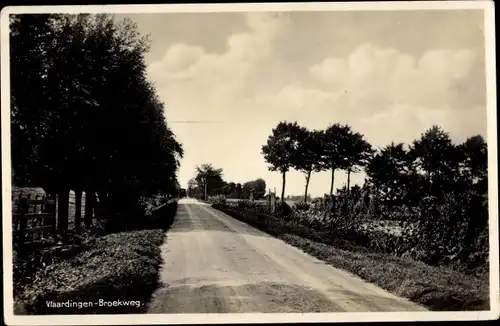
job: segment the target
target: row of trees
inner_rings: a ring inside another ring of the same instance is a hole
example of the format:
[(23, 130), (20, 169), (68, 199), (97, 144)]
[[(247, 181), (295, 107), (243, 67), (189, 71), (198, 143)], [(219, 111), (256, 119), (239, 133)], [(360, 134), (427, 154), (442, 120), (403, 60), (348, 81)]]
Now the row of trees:
[(190, 197), (204, 198), (205, 194), (208, 196), (223, 195), (228, 198), (249, 199), (253, 192), (253, 199), (260, 199), (264, 197), (266, 193), (266, 184), (264, 180), (260, 178), (240, 184), (242, 183), (227, 182), (223, 180), (223, 170), (219, 168), (215, 168), (210, 164), (203, 164), (200, 166), (196, 167), (196, 176), (188, 182), (188, 187), (187, 192)]
[(452, 143), (450, 135), (437, 126), (433, 126), (406, 148), (403, 143), (392, 143), (383, 148), (376, 150), (365, 140), (363, 135), (352, 130), (349, 125), (333, 124), (325, 130), (310, 130), (297, 124), (297, 122), (281, 122), (273, 130), (266, 143), (262, 148), (262, 153), (271, 171), (278, 171), (282, 174), (283, 182), (281, 198), (285, 198), (286, 174), (292, 168), (305, 174), (305, 192), (306, 196), (312, 172), (331, 170), (330, 196), (332, 194), (336, 170), (344, 170), (347, 174), (347, 196), (350, 190), (350, 175), (364, 169), (368, 176), (368, 183), (376, 189), (386, 203), (397, 204), (416, 204), (423, 196), (432, 195), (443, 201), (446, 192), (472, 189), (484, 195), (487, 191), (487, 146), (483, 137), (479, 135), (468, 138), (464, 143), (456, 145)]
[(10, 23), (11, 118), (13, 183), (20, 186), (38, 186), (59, 199), (59, 228), (67, 229), (69, 191), (74, 189), (76, 196), (76, 226), (80, 225), (82, 191), (86, 194), (86, 222), (90, 224), (97, 195), (103, 215), (110, 217), (133, 212), (126, 204), (136, 204), (139, 197), (161, 192), (174, 193), (179, 186), (175, 174), (184, 151), (165, 121), (163, 104), (160, 100), (154, 87), (147, 79), (144, 55), (148, 50), (148, 40), (138, 34), (136, 27), (129, 19), (116, 23), (113, 17), (105, 14), (91, 15), (30, 14), (11, 16)]
[(350, 176), (368, 163), (370, 156), (373, 152), (371, 145), (364, 139), (362, 134), (353, 131), (349, 125), (334, 124), (325, 130), (310, 130), (295, 123), (286, 122), (281, 122), (273, 130), (262, 150), (263, 158), (270, 164), (269, 169), (273, 171), (279, 171), (282, 175), (282, 189), (281, 200), (285, 198), (286, 173), (293, 169), (302, 172), (306, 179), (304, 200), (307, 196), (308, 188), (312, 173), (331, 169), (331, 177), (330, 196), (333, 192), (335, 174), (336, 170), (346, 170), (348, 178), (346, 187), (350, 189)]

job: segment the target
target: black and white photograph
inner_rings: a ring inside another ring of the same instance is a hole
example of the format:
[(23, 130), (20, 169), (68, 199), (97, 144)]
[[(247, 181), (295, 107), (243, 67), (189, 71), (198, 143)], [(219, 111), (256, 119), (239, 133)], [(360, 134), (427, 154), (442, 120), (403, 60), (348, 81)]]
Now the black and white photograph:
[(8, 325), (82, 325), (184, 323), (482, 320), (499, 318), (497, 127), (494, 9), (491, 1), (434, 1), (424, 2), (212, 4), (5, 7), (1, 12), (2, 186), (5, 319)]

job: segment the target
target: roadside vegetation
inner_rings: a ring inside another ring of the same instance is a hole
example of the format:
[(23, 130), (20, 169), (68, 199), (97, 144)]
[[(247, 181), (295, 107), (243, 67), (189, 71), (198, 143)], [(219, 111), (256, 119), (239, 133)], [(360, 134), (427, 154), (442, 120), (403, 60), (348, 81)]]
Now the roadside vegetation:
[[(18, 239), (19, 234), (14, 234), (14, 295), (17, 313), (82, 313), (66, 308), (59, 310), (45, 306), (45, 300), (61, 301), (66, 299), (92, 301), (100, 299), (131, 300), (149, 299), (160, 260), (159, 246), (175, 215), (176, 203), (170, 199), (176, 197), (180, 187), (176, 175), (183, 149), (166, 123), (164, 107), (153, 84), (148, 81), (144, 56), (149, 49), (148, 39), (139, 35), (136, 26), (129, 20), (117, 21), (110, 15), (27, 14), (10, 16), (11, 126), (13, 189), (35, 189), (47, 199), (57, 202), (57, 224), (53, 233), (27, 245)], [(103, 308), (94, 306), (90, 312), (106, 312)], [(70, 192), (74, 194), (73, 205), (69, 205)], [(124, 312), (131, 311), (131, 307), (125, 307)]]
[[(383, 148), (373, 149), (363, 136), (347, 125), (333, 124), (325, 130), (310, 131), (296, 123), (281, 122), (272, 132), (261, 151), (271, 170), (281, 173), (283, 182), (282, 193), (274, 211), (265, 201), (242, 200), (233, 202), (220, 195), (209, 198), (214, 207), (230, 215), (300, 248), (336, 267), (342, 268), (382, 287), (435, 310), (474, 310), (489, 309), (489, 268), (487, 166), (487, 144), (481, 135), (472, 136), (460, 144), (453, 144), (450, 135), (437, 126), (433, 126), (409, 145), (392, 143)], [(286, 175), (292, 168), (305, 174), (305, 194), (314, 171), (331, 170), (331, 187), (324, 197), (311, 200), (305, 195), (303, 201), (290, 206), (285, 202)], [(347, 171), (347, 185), (334, 193), (333, 184), (337, 170)], [(362, 186), (350, 185), (350, 175), (362, 170), (366, 171), (367, 177)]]

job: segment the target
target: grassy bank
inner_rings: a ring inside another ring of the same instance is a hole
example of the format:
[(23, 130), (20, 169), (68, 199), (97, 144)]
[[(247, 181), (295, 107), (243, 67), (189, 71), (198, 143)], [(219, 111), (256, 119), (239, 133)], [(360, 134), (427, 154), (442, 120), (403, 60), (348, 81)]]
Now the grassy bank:
[(217, 204), (213, 207), (239, 220), (257, 228), (286, 242), (320, 259), (333, 266), (350, 272), (395, 294), (409, 299), (425, 306), (432, 310), (440, 311), (489, 310), (489, 291), (488, 274), (480, 278), (460, 273), (449, 268), (431, 266), (410, 259), (400, 258), (389, 254), (373, 252), (367, 248), (333, 237), (327, 232), (316, 231), (300, 226), (296, 226), (266, 214), (247, 211), (240, 208)]
[[(79, 251), (75, 256), (60, 261), (38, 270), (33, 277), (33, 281), (18, 290), (15, 299), (15, 314), (93, 314), (138, 313), (144, 312), (151, 295), (157, 286), (158, 271), (162, 261), (160, 247), (165, 238), (165, 231), (172, 225), (177, 206), (175, 202), (162, 207), (149, 217), (143, 218), (141, 223), (128, 227), (127, 231), (117, 232), (103, 236), (88, 238), (83, 242)], [(61, 307), (49, 306), (49, 302), (69, 304)], [(81, 306), (85, 302), (87, 306)]]

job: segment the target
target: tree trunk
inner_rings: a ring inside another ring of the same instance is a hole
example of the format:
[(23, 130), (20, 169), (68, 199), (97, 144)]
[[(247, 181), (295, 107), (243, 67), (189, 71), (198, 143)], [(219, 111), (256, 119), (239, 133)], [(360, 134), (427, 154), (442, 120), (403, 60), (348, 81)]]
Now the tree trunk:
[(100, 192), (98, 193), (99, 197), (99, 219), (101, 220), (105, 220), (107, 217), (107, 209), (108, 201), (107, 194), (104, 192)]
[(85, 223), (86, 227), (90, 227), (92, 224), (94, 204), (95, 204), (95, 194), (91, 191), (86, 191), (86, 195), (85, 212)]
[(68, 229), (69, 197), (69, 189), (65, 189), (58, 192), (58, 215), (57, 226), (58, 230), (64, 234), (67, 230)]
[(334, 195), (333, 194), (334, 185), (335, 173), (335, 168), (332, 167), (331, 182), (330, 192), (330, 196)]
[(82, 205), (81, 207), (82, 201), (82, 190), (75, 190), (75, 219), (74, 224), (75, 222), (75, 228), (77, 231), (80, 230), (81, 224), (81, 211)]
[(304, 199), (304, 203), (307, 203), (308, 188), (310, 180), (311, 175), (311, 171), (308, 171), (306, 178), (305, 193)]
[(282, 187), (281, 200), (283, 203), (285, 194), (286, 178), (286, 172), (282, 172)]

